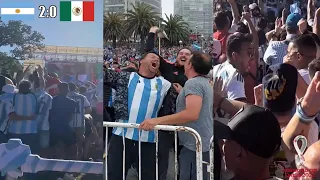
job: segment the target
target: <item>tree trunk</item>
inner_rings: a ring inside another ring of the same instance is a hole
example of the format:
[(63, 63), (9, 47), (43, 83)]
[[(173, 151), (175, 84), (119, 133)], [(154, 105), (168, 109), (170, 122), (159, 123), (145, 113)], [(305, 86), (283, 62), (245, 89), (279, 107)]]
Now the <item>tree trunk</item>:
[(113, 44), (113, 48), (116, 48), (116, 42), (117, 44), (116, 40), (116, 36), (113, 36), (112, 40)]

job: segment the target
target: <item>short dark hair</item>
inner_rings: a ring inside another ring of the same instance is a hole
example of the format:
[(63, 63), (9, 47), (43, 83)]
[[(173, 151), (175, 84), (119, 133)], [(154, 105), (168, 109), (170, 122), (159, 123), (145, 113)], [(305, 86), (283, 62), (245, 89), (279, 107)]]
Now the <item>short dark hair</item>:
[(296, 34), (298, 30), (298, 27), (288, 27), (287, 25), (286, 30), (289, 34)]
[(300, 36), (292, 41), (293, 45), (298, 48), (298, 49), (301, 54), (312, 51), (316, 51), (317, 49), (316, 44), (314, 39), (311, 35), (307, 34), (304, 34)]
[(66, 95), (69, 93), (69, 84), (67, 83), (59, 83), (58, 86), (59, 94)]
[(320, 39), (318, 35), (314, 33), (309, 33), (309, 34), (314, 40), (319, 47), (320, 45)]
[(215, 13), (214, 18), (214, 23), (217, 29), (217, 30), (221, 30), (225, 28), (228, 24), (227, 24), (229, 21), (229, 17), (228, 19), (227, 12), (225, 11), (217, 11), (219, 12)]
[(192, 65), (195, 71), (196, 72), (201, 75), (207, 75), (210, 71), (212, 67), (212, 62), (209, 56), (201, 52), (200, 52), (196, 51), (198, 52), (193, 52), (192, 57), (191, 56), (190, 62)]
[(319, 71), (320, 71), (320, 60), (319, 58), (314, 60), (310, 63), (309, 63), (308, 67), (309, 73), (310, 78), (313, 78), (314, 77), (316, 72)]
[(68, 83), (69, 89), (71, 91), (76, 91), (77, 90), (77, 86), (73, 83)]
[(238, 28), (237, 26), (237, 32), (247, 34), (251, 33), (250, 32), (250, 31), (249, 27), (242, 22), (238, 22), (237, 24)]
[(251, 34), (238, 33), (237, 34), (231, 35), (228, 40), (227, 43), (227, 56), (230, 57), (231, 57), (233, 52), (235, 52), (239, 53), (240, 49), (241, 51), (240, 47), (241, 47), (243, 43), (252, 43), (252, 36), (249, 35)]
[(31, 92), (31, 85), (30, 81), (26, 80), (22, 80), (19, 84), (19, 93), (24, 94), (32, 93)]
[(86, 93), (87, 92), (87, 88), (83, 86), (82, 85), (79, 89), (79, 93), (82, 94)]

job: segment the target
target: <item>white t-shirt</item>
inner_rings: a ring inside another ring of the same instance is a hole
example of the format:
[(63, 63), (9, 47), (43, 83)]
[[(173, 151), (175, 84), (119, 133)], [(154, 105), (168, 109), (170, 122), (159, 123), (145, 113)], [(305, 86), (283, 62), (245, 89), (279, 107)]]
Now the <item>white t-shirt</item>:
[[(223, 81), (223, 87), (226, 93), (226, 97), (229, 99), (234, 100), (241, 98), (246, 98), (244, 84), (244, 80), (243, 78), (231, 64), (227, 61), (223, 63), (215, 66), (214, 65), (213, 72), (213, 76), (214, 80), (217, 77), (222, 77)], [(221, 110), (217, 108), (214, 108), (214, 120), (217, 120), (225, 124), (228, 123), (228, 122), (231, 117), (232, 116), (228, 114)]]
[(299, 72), (299, 73), (307, 84), (309, 85), (311, 83), (311, 79), (310, 78), (308, 69), (301, 69), (297, 71)]
[(239, 74), (237, 70), (227, 61), (223, 63), (215, 66), (214, 65), (213, 72), (213, 76), (216, 77), (222, 77), (223, 81), (223, 87), (226, 91), (227, 95), (227, 98), (233, 100), (241, 98), (246, 98), (245, 91), (244, 83), (244, 79), (241, 74)]

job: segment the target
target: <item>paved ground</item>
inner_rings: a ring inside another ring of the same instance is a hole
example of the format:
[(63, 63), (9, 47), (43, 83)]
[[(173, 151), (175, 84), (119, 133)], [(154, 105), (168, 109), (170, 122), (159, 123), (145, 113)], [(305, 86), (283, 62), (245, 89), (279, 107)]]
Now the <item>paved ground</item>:
[[(169, 157), (169, 164), (168, 171), (167, 180), (174, 180), (174, 153), (173, 148), (170, 152)], [(134, 172), (136, 171), (132, 169), (130, 169), (127, 176), (127, 180), (138, 180), (138, 172)]]

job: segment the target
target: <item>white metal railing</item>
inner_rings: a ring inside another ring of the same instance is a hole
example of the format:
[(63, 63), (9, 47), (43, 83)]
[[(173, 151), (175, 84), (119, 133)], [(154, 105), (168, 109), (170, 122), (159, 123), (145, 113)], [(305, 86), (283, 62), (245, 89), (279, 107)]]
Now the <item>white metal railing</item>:
[[(177, 151), (176, 151), (178, 146), (177, 137), (177, 132), (181, 131), (186, 132), (187, 132), (193, 135), (196, 141), (196, 152), (197, 180), (202, 180), (203, 178), (203, 172), (202, 149), (202, 143), (201, 138), (198, 132), (191, 128), (182, 126), (181, 126), (158, 125), (154, 127), (156, 139), (156, 168), (156, 180), (158, 180), (158, 132), (159, 130), (168, 131), (174, 132), (175, 140), (175, 166), (174, 164), (175, 172), (175, 180), (179, 179), (178, 178), (178, 156)], [(126, 123), (112, 122), (103, 122), (103, 126), (106, 127), (106, 131), (105, 152), (106, 156), (105, 161), (105, 175), (107, 180), (108, 180), (108, 168), (107, 164), (108, 152), (108, 127), (112, 127), (133, 128), (139, 128), (139, 124)], [(139, 129), (139, 140), (138, 144), (139, 150), (138, 149), (139, 161), (139, 169), (138, 167), (139, 180), (141, 180), (141, 144), (140, 135), (141, 131)], [(123, 143), (123, 171), (122, 170), (123, 176), (123, 180), (125, 180), (126, 179), (125, 174), (126, 176), (125, 167), (125, 143)], [(122, 133), (123, 142), (124, 142), (126, 136)]]
[(4, 143), (0, 144), (0, 171), (1, 173), (10, 177), (10, 179), (16, 179), (23, 176), (23, 173), (36, 173), (40, 171), (50, 171), (65, 172), (74, 173), (103, 174), (103, 162), (76, 161), (72, 160), (49, 159), (43, 158), (37, 155), (32, 154), (29, 146), (22, 143), (21, 139), (9, 139), (8, 143)]
[(210, 154), (209, 158), (209, 162), (208, 171), (210, 176), (210, 180), (214, 180), (214, 136), (212, 136), (210, 142), (210, 149), (209, 156)]

